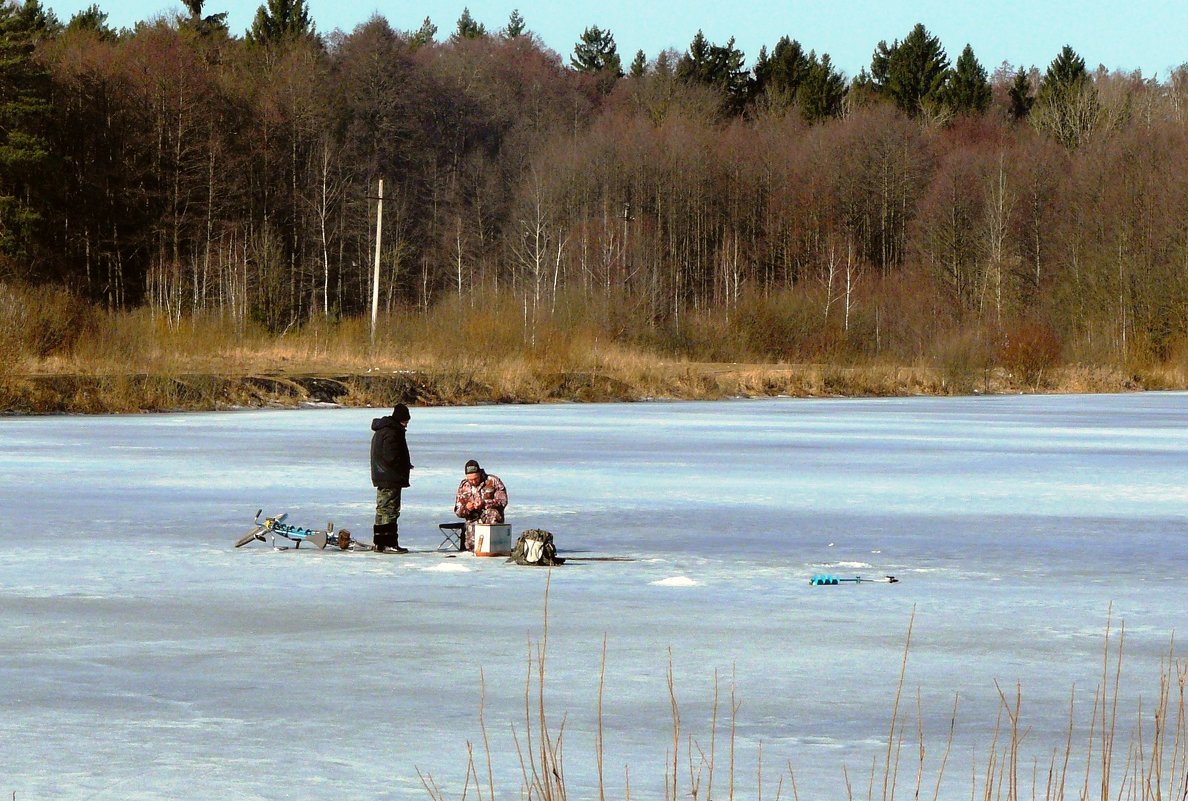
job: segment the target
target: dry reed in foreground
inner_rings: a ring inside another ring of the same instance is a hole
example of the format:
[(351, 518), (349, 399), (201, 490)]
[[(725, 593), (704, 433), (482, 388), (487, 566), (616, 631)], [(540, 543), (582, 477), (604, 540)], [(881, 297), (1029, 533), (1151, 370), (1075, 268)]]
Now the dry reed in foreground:
[[(1111, 609), (1105, 628), (1100, 685), (1096, 688), (1086, 727), (1077, 728), (1075, 691), (1070, 695), (1067, 737), (1044, 757), (1025, 758), (1022, 748), (1029, 732), (1022, 724), (1023, 692), (1018, 684), (1011, 695), (994, 682), (1000, 701), (988, 751), (979, 769), (977, 763), (960, 795), (985, 801), (1064, 801), (1069, 798), (1129, 801), (1182, 801), (1188, 797), (1188, 708), (1184, 689), (1188, 683), (1188, 659), (1175, 657), (1174, 642), (1161, 666), (1154, 709), (1145, 710), (1140, 700), (1129, 743), (1123, 748), (1117, 742), (1118, 729), (1125, 725), (1118, 707), (1122, 678), (1125, 625), (1113, 634)], [(937, 765), (928, 765), (920, 695), (917, 691), (915, 726), (901, 707), (915, 619), (914, 609), (908, 625), (884, 752), (861, 778), (865, 791), (854, 786), (848, 765), (839, 766), (845, 792), (828, 795), (850, 801), (893, 801), (897, 796), (936, 801), (954, 796), (944, 782), (953, 747), (958, 705), (955, 698), (946, 739)], [(534, 801), (566, 801), (570, 796), (564, 768), (565, 715), (556, 723), (546, 708), (549, 585), (546, 581), (543, 630), (539, 642), (529, 641), (528, 668), (524, 686), (522, 730), (512, 725), (522, 780), (517, 792), (506, 795)], [(667, 676), (672, 735), (663, 776), (665, 801), (742, 798), (736, 787), (736, 744), (741, 702), (736, 698), (733, 678), (730, 687), (724, 777), (718, 768), (720, 685), (715, 672), (708, 747), (683, 730), (670, 653)], [(472, 743), (467, 742), (467, 767), (457, 799), (497, 800), (484, 705), (485, 692), (480, 698), (479, 725), (485, 757), (485, 782), (480, 775)], [(631, 801), (631, 767), (625, 766), (621, 791), (610, 791), (604, 772), (603, 696), (606, 674), (606, 639), (604, 635), (598, 687), (597, 722), (593, 759), (596, 768), (598, 801), (614, 798)], [(759, 743), (754, 801), (761, 801), (774, 780), (774, 799), (800, 799), (795, 768), (787, 756), (774, 779), (763, 776), (764, 747)], [(450, 797), (429, 773), (417, 772), (431, 801), (446, 801)], [(909, 789), (900, 773), (915, 768)], [(904, 752), (915, 753), (914, 767)]]

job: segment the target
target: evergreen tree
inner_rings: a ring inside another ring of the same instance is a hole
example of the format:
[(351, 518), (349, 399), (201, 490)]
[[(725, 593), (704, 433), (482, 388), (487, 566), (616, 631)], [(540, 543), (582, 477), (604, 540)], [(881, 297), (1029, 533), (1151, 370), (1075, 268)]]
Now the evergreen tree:
[(595, 25), (585, 29), (576, 45), (570, 60), (572, 67), (580, 72), (606, 74), (612, 74), (615, 78), (622, 77), (621, 63), (611, 30), (603, 31)]
[(39, 0), (26, 0), (17, 7), (17, 14), (20, 21), (18, 24), (26, 30), (33, 44), (54, 38), (62, 32), (63, 26), (54, 12), (50, 9), (44, 7)]
[(880, 92), (874, 77), (863, 67), (851, 81), (846, 94), (847, 104), (852, 107), (862, 107), (874, 102), (880, 97)]
[(189, 13), (189, 17), (182, 20), (182, 24), (197, 32), (202, 36), (210, 36), (217, 33), (228, 34), (229, 30), (226, 22), (227, 12), (223, 12), (206, 16), (202, 14), (205, 0), (182, 0)]
[(771, 55), (767, 69), (766, 85), (759, 85), (761, 90), (770, 87), (773, 91), (790, 100), (794, 98), (801, 84), (807, 76), (810, 66), (809, 60), (798, 40), (790, 40), (788, 36), (783, 36), (777, 43)]
[(724, 46), (715, 46), (710, 49), (716, 66), (716, 75), (715, 84), (723, 88), (727, 94), (728, 104), (735, 113), (741, 112), (747, 98), (749, 86), (749, 76), (745, 66), (745, 54), (735, 47), (735, 40), (732, 36)]
[(761, 50), (753, 70), (754, 78), (753, 87), (755, 95), (766, 94), (779, 105), (786, 106), (797, 105), (806, 121), (812, 123), (828, 117), (840, 115), (847, 89), (843, 76), (835, 70), (828, 54), (818, 59), (814, 50), (806, 54), (799, 42), (784, 35), (778, 42), (772, 54), (768, 56), (765, 48)]
[(1049, 66), (1042, 80), (1029, 116), (1033, 125), (1039, 129), (1047, 131), (1066, 147), (1073, 148), (1085, 142), (1097, 124), (1100, 107), (1096, 90), (1086, 68), (1084, 60), (1070, 46), (1066, 45)]
[(524, 34), (526, 30), (525, 20), (518, 10), (514, 9), (510, 14), (508, 23), (503, 32), (505, 39), (513, 39)]
[(932, 36), (923, 25), (918, 23), (902, 42), (896, 41), (890, 46), (881, 40), (872, 57), (870, 76), (878, 93), (909, 114), (915, 115), (940, 101), (941, 93), (948, 77), (949, 61), (938, 37)]
[(745, 65), (745, 55), (735, 47), (735, 40), (732, 36), (725, 45), (711, 45), (699, 29), (686, 53), (677, 66), (676, 74), (681, 80), (713, 86), (723, 92), (726, 109), (734, 114), (740, 112), (749, 96), (749, 77)]
[(847, 91), (844, 76), (834, 68), (829, 55), (825, 54), (818, 60), (814, 52), (810, 52), (806, 74), (799, 84), (796, 95), (796, 102), (805, 121), (811, 124), (827, 118), (841, 116)]
[(456, 30), (451, 38), (456, 41), (466, 39), (474, 39), (481, 38), (487, 35), (486, 26), (474, 20), (468, 8), (464, 7), (462, 14), (458, 20), (456, 26)]
[(1010, 115), (1013, 120), (1018, 121), (1028, 116), (1034, 102), (1034, 98), (1031, 93), (1031, 82), (1021, 66), (1015, 76), (1008, 93), (1010, 101)]
[(873, 76), (863, 67), (856, 76), (851, 80), (851, 90), (855, 90), (872, 93), (877, 92), (878, 88)]
[(967, 43), (954, 68), (950, 73), (944, 91), (945, 104), (956, 114), (983, 113), (991, 101), (991, 90), (985, 70), (975, 57), (971, 46)]
[(670, 50), (666, 49), (660, 52), (655, 62), (654, 73), (658, 76), (665, 79), (669, 79), (675, 76), (676, 72), (676, 65), (674, 65), (670, 56)]
[(97, 4), (93, 4), (87, 8), (76, 12), (70, 19), (66, 26), (67, 31), (90, 31), (97, 35), (99, 39), (106, 41), (114, 40), (117, 36), (116, 31), (107, 24), (109, 15), (101, 10)]
[(640, 49), (636, 53), (629, 70), (629, 74), (635, 78), (641, 78), (646, 74), (647, 60), (644, 50)]
[(436, 25), (432, 23), (431, 19), (427, 16), (422, 23), (419, 29), (412, 33), (410, 37), (410, 41), (414, 50), (428, 44), (433, 41), (438, 29)]
[(1084, 59), (1067, 44), (1049, 66), (1041, 83), (1036, 98), (1037, 103), (1046, 103), (1058, 98), (1065, 97), (1078, 92), (1090, 82)]
[(698, 30), (686, 54), (682, 57), (677, 65), (676, 72), (677, 76), (685, 80), (706, 83), (712, 82), (711, 67), (710, 43), (701, 30)]
[[(28, 0), (22, 5), (0, 1), (0, 255), (11, 257), (28, 256), (34, 248), (36, 230), (42, 220), (43, 198), (48, 191), (51, 154), (47, 141), (51, 112), (51, 81), (48, 73), (33, 55), (38, 42), (56, 35), (62, 28), (53, 13), (45, 11), (37, 0)], [(5, 271), (0, 261), (0, 275)]]
[(614, 88), (619, 78), (623, 76), (620, 59), (613, 36), (609, 30), (604, 31), (595, 26), (591, 26), (584, 31), (575, 47), (570, 60), (571, 65), (575, 70), (595, 77), (595, 85), (601, 94), (609, 94)]
[(766, 45), (761, 45), (754, 67), (752, 69), (752, 82), (753, 94), (757, 96), (761, 94), (767, 87), (770, 83), (772, 67), (771, 66), (771, 59), (767, 50)]
[(251, 27), (247, 32), (246, 37), (249, 43), (260, 45), (277, 44), (287, 40), (308, 36), (315, 36), (316, 32), (308, 11), (305, 0), (267, 0), (267, 6), (259, 5)]

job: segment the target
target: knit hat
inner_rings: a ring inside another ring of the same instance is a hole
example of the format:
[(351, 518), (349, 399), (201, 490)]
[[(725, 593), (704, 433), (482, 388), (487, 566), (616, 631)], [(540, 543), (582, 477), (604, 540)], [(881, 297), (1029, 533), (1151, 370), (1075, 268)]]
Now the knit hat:
[(467, 475), (480, 473), (481, 469), (478, 462), (472, 459), (466, 462), (464, 471)]
[(403, 422), (411, 419), (410, 411), (407, 405), (403, 403), (399, 403), (394, 407), (393, 414), (393, 418), (398, 422)]

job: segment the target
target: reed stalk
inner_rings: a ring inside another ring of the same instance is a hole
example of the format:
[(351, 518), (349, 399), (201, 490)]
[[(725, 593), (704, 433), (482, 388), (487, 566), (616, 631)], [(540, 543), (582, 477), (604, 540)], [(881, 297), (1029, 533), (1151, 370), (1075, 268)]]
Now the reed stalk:
[[(1157, 690), (1152, 705), (1138, 699), (1135, 723), (1125, 752), (1119, 751), (1125, 623), (1116, 628), (1109, 610), (1102, 648), (1101, 675), (1086, 721), (1084, 775), (1073, 794), (1082, 801), (1188, 801), (1188, 659), (1176, 657), (1174, 637), (1166, 657), (1160, 660)], [(1070, 766), (1077, 753), (1076, 687), (1070, 691), (1064, 743), (1048, 754), (1042, 777), (1039, 758), (1031, 758), (1030, 782), (1025, 778), (1025, 747), (1032, 729), (1024, 724), (1023, 686), (1017, 681), (1012, 696), (995, 680), (998, 705), (989, 745), (979, 773), (977, 754), (970, 760), (970, 801), (1064, 801), (1069, 794)], [(568, 796), (564, 767), (565, 715), (555, 728), (546, 707), (549, 577), (546, 581), (543, 625), (540, 640), (528, 640), (522, 730), (511, 728), (521, 772), (521, 797), (530, 801), (564, 801)], [(707, 752), (686, 728), (679, 704), (673, 653), (669, 648), (666, 681), (672, 733), (665, 756), (664, 798), (714, 801), (719, 723), (720, 677), (715, 670)], [(909, 729), (900, 714), (915, 618), (914, 608), (908, 625), (885, 748), (871, 759), (866, 799), (874, 800), (878, 788), (884, 801), (894, 801), (899, 793), (900, 767)], [(466, 742), (466, 764), (457, 798), (464, 800), (473, 791), (478, 801), (498, 799), (486, 715), (485, 674), (480, 670), (479, 728), (486, 762), (485, 782), (480, 779), (473, 744)], [(606, 741), (603, 729), (608, 640), (604, 633), (599, 673), (595, 751), (599, 801), (612, 797), (604, 778)], [(922, 693), (916, 689), (916, 774), (909, 793), (917, 801), (923, 796), (928, 767)], [(729, 759), (725, 779), (727, 800), (736, 798), (737, 736), (741, 707), (733, 674), (730, 690)], [(932, 801), (944, 798), (943, 782), (955, 742), (959, 697), (954, 697), (944, 747), (935, 770)], [(794, 801), (801, 798), (791, 757), (785, 759), (786, 770), (777, 774), (774, 798), (779, 801), (787, 785)], [(762, 742), (757, 743), (753, 799), (763, 801), (767, 784), (763, 768), (769, 751)], [(417, 773), (431, 801), (446, 801), (446, 795), (431, 774)], [(840, 765), (847, 801), (856, 798), (848, 765)], [(632, 794), (630, 765), (624, 764), (622, 799), (630, 801)], [(688, 773), (687, 787), (679, 781), (682, 756)]]

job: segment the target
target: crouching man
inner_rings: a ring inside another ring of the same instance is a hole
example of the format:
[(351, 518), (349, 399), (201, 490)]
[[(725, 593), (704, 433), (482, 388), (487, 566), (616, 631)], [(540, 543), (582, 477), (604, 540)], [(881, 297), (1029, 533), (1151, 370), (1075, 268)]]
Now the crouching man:
[(457, 490), (454, 511), (457, 516), (467, 521), (464, 541), (466, 550), (473, 551), (475, 543), (475, 523), (499, 524), (504, 522), (504, 511), (508, 503), (508, 497), (506, 487), (499, 477), (485, 472), (476, 460), (471, 459), (465, 465), (465, 476)]

